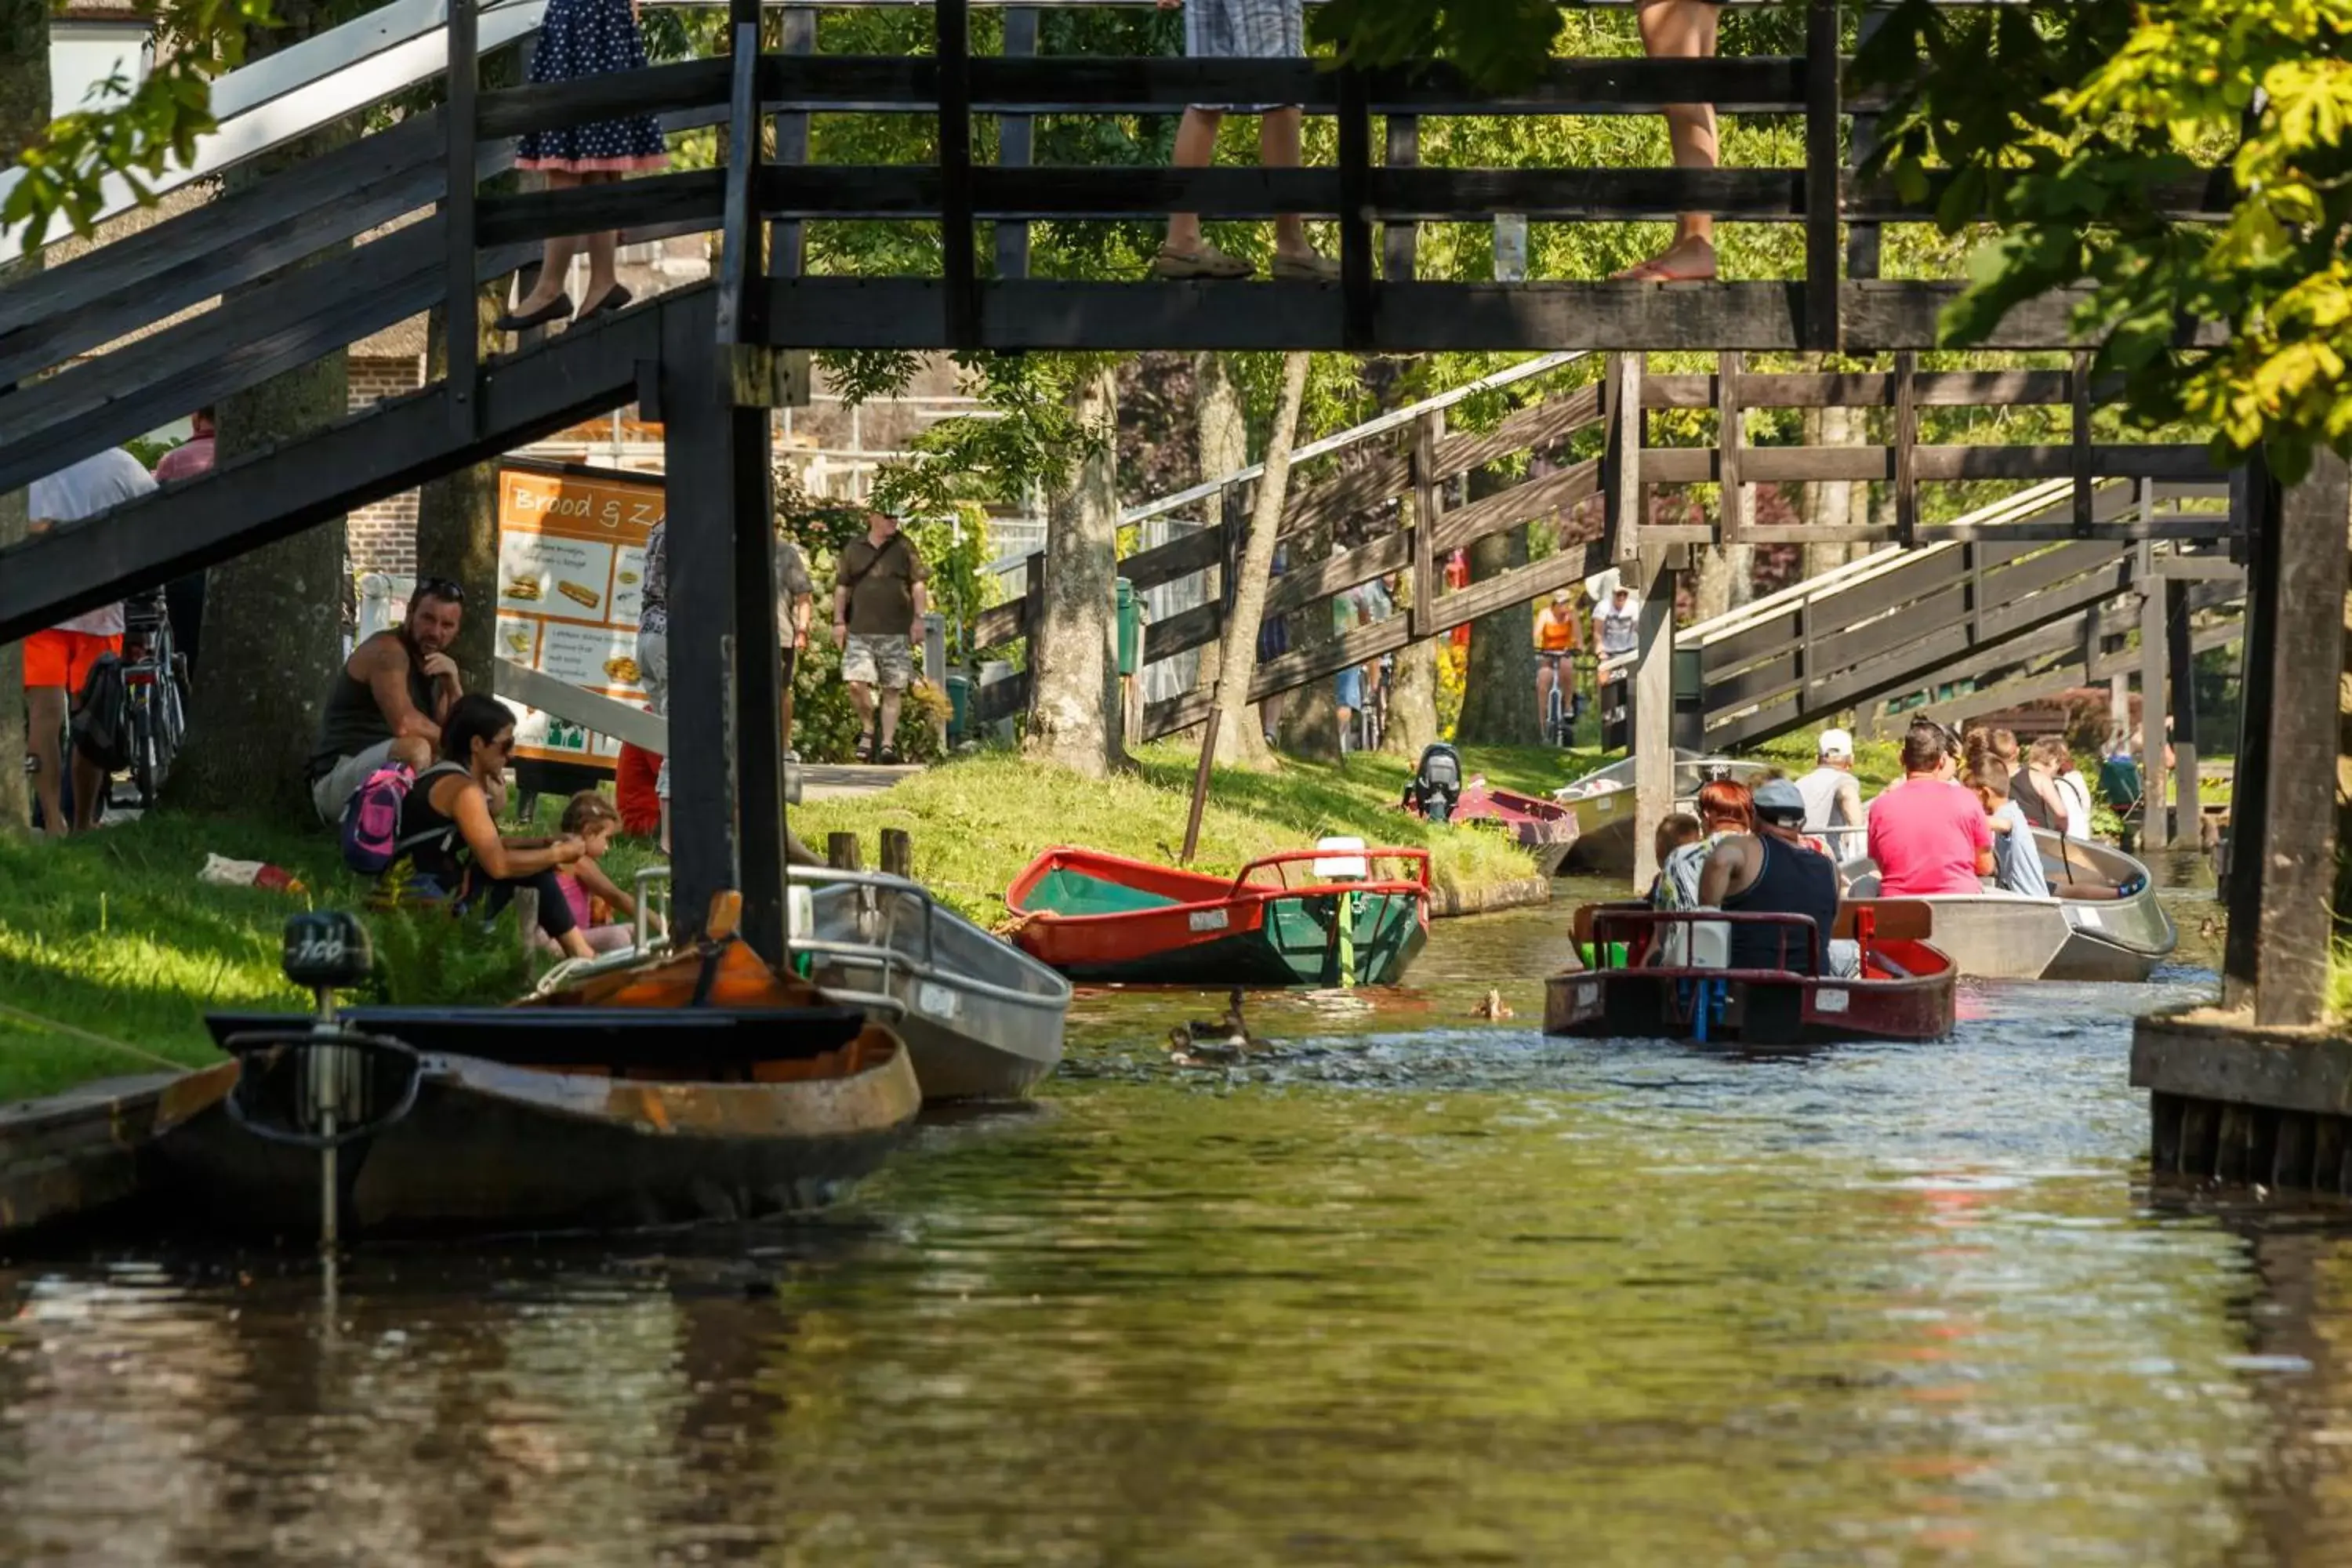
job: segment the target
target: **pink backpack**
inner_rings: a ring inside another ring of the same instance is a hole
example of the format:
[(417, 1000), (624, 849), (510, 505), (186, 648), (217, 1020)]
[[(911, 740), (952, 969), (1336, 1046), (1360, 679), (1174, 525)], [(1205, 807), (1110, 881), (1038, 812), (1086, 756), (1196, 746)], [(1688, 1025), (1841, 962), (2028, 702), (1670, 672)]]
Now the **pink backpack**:
[(378, 876), (390, 868), (408, 848), (446, 834), (447, 829), (437, 829), (403, 839), (398, 833), (406, 797), (421, 777), (428, 778), (444, 772), (463, 771), (457, 763), (440, 763), (418, 776), (404, 763), (390, 763), (372, 773), (345, 805), (340, 828), (343, 859), (349, 868), (362, 875)]

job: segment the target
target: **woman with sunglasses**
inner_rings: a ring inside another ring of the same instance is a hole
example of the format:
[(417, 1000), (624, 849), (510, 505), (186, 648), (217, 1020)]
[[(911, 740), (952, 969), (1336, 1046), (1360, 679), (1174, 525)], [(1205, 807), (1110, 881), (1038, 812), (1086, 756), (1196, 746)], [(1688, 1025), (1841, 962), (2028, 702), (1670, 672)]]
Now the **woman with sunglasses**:
[(404, 800), (398, 831), (418, 872), (455, 897), (460, 909), (487, 894), (487, 912), (494, 916), (517, 889), (528, 887), (537, 890), (539, 928), (570, 957), (587, 958), (593, 954), (555, 873), (581, 859), (586, 850), (580, 837), (566, 836), (546, 844), (509, 842), (498, 832), (492, 801), (503, 793), (503, 779), (514, 742), (514, 714), (496, 699), (478, 693), (464, 695), (451, 707), (441, 727), (441, 762), (419, 775)]

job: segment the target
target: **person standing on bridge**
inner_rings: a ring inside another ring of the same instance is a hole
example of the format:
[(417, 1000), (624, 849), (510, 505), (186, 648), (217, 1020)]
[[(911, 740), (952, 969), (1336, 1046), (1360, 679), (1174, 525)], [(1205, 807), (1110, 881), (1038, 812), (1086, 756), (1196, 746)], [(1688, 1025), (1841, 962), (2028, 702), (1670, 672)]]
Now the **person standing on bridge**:
[(1918, 897), (1982, 891), (1979, 879), (1994, 872), (1993, 842), (1983, 806), (1974, 794), (1954, 781), (1954, 740), (1941, 725), (1920, 721), (1907, 731), (1902, 752), (1905, 779), (1883, 791), (1870, 805), (1867, 814), (1867, 850), (1881, 870), (1881, 897)]
[[(634, 0), (551, 0), (545, 13), (527, 75), (530, 84), (563, 82), (612, 72), (643, 69), (648, 65)], [(658, 124), (649, 114), (529, 132), (520, 142), (515, 166), (541, 171), (551, 191), (618, 181), (625, 172), (659, 169), (668, 160)], [(609, 231), (548, 238), (534, 289), (495, 323), (499, 331), (519, 332), (570, 315), (576, 325), (628, 305), (632, 294), (615, 277), (616, 232)], [(572, 262), (584, 242), (591, 265), (582, 307), (575, 316), (565, 287)]]
[[(1303, 0), (1157, 0), (1160, 9), (1184, 8), (1187, 58), (1305, 58)], [(1301, 106), (1293, 104), (1272, 106), (1191, 106), (1181, 115), (1171, 160), (1178, 168), (1202, 168), (1212, 163), (1221, 118), (1227, 112), (1259, 112), (1261, 161), (1266, 167), (1297, 168), (1301, 161)], [(1224, 252), (1203, 239), (1197, 213), (1171, 214), (1166, 238), (1150, 266), (1153, 276), (1170, 279), (1236, 279), (1252, 276), (1253, 264)], [(1270, 270), (1275, 279), (1326, 282), (1339, 277), (1339, 266), (1312, 248), (1298, 214), (1282, 214), (1276, 220), (1276, 247)]]
[[(1721, 0), (1636, 0), (1638, 25), (1645, 54), (1652, 58), (1692, 59), (1712, 58), (1716, 53)], [(1717, 276), (1711, 213), (1688, 211), (1680, 215), (1673, 242), (1660, 254), (1613, 275), (1617, 279), (1647, 282), (1705, 281)], [(1711, 102), (1664, 105), (1673, 163), (1676, 168), (1713, 170), (1718, 163), (1717, 117)]]

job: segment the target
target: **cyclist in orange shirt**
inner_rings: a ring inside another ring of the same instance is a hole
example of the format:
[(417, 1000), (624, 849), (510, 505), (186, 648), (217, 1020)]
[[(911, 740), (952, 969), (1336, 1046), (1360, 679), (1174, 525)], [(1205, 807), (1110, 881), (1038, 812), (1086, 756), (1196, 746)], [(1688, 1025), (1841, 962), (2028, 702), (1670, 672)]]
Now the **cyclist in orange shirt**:
[(1552, 696), (1558, 689), (1565, 718), (1572, 723), (1576, 699), (1576, 680), (1572, 657), (1580, 643), (1580, 628), (1570, 589), (1555, 590), (1551, 602), (1537, 616), (1535, 631), (1538, 659), (1537, 680), (1538, 712), (1547, 730), (1547, 740), (1560, 744), (1560, 738), (1550, 734)]

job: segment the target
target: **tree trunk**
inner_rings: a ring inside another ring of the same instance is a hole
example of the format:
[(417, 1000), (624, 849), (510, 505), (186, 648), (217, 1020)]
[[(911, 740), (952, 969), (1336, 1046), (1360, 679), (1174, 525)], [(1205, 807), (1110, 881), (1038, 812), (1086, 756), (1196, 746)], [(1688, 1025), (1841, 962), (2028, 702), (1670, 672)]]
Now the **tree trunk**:
[[(1195, 356), (1194, 373), (1198, 480), (1202, 483), (1244, 468), (1248, 460), (1248, 429), (1245, 407), (1227, 354), (1210, 351)], [(1222, 644), (1213, 641), (1200, 650), (1195, 689), (1207, 690), (1215, 688), (1221, 667)], [(1222, 568), (1213, 566), (1203, 574), (1205, 597), (1213, 603), (1225, 592)], [(1220, 492), (1204, 499), (1201, 504), (1208, 523), (1223, 521), (1223, 494)]]
[[(467, 608), (449, 653), (458, 665), (465, 690), (494, 691), (494, 652), (499, 553), (497, 464), (492, 460), (461, 469), (420, 487), (416, 540), (417, 577), (448, 577), (464, 587)], [(506, 279), (482, 289), (477, 299), (478, 363), (485, 363), (506, 345), (491, 325), (505, 308)], [(446, 309), (436, 305), (428, 315), (427, 380), (446, 376)]]
[[(49, 10), (46, 0), (0, 0), (0, 166), (12, 165), (22, 153), (46, 132), (50, 110)], [(22, 696), (21, 646), (12, 643), (0, 647), (0, 834), (21, 832), (29, 827), (30, 807), (24, 764), (27, 741)], [(27, 524), (26, 491), (0, 492), (0, 549), (23, 541)], [(0, 269), (0, 286), (23, 281), (41, 266), (41, 251), (28, 246), (26, 257), (15, 266)]]
[[(1442, 633), (1409, 643), (1395, 654), (1382, 749), (1414, 759), (1428, 746), (1441, 738), (1436, 704), (1438, 685), (1437, 653), (1445, 639)], [(1403, 574), (1399, 615), (1429, 608), (1410, 603), (1413, 586), (1410, 574)], [(1435, 520), (1412, 516), (1410, 521), (1416, 528), (1431, 526)], [(1415, 504), (1410, 496), (1404, 503), (1409, 510)]]
[(1249, 691), (1255, 674), (1257, 634), (1267, 597), (1280, 519), (1286, 503), (1291, 459), (1310, 357), (1305, 353), (1286, 353), (1277, 405), (1233, 595), (1233, 610), (1223, 629), (1219, 658), (1222, 679), (1218, 690), (1219, 725), (1215, 760), (1227, 765), (1262, 765), (1270, 759), (1250, 710)]
[[(1533, 622), (1524, 601), (1474, 621), (1468, 656), (1463, 708), (1456, 728), (1456, 742), (1467, 744), (1515, 744), (1534, 742), (1539, 731), (1534, 689)], [(1478, 540), (1470, 549), (1471, 581), (1481, 583), (1528, 562), (1525, 527), (1516, 527)], [(1469, 499), (1475, 500), (1505, 489), (1489, 470), (1480, 469), (1469, 476)]]
[(1120, 684), (1117, 665), (1116, 590), (1118, 512), (1116, 473), (1116, 374), (1107, 363), (1083, 372), (1073, 391), (1073, 411), (1085, 434), (1070, 485), (1049, 504), (1042, 625), (1031, 629), (1032, 710), (1024, 749), (1030, 753), (1097, 778), (1127, 761), (1121, 735)]
[[(334, 518), (212, 569), (207, 577), (204, 678), (194, 694), (188, 750), (169, 778), (174, 805), (299, 822), (311, 816), (305, 765), (316, 742), (322, 693), (341, 657), (341, 611), (346, 576), (344, 519)], [(221, 466), (247, 452), (294, 440), (344, 416), (348, 409), (347, 354), (340, 350), (220, 403), (215, 449)], [(234, 193), (348, 142), (354, 127), (347, 121), (229, 172), (226, 187)], [(289, 47), (333, 22), (325, 9), (295, 5), (283, 12), (288, 26), (253, 29), (254, 58)], [(237, 295), (269, 290), (293, 268), (247, 284)], [(341, 247), (299, 265), (339, 265)]]
[(1706, 621), (1747, 604), (1753, 596), (1754, 561), (1752, 545), (1713, 546), (1698, 552), (1698, 565), (1693, 590), (1695, 620)]
[[(1343, 752), (1333, 678), (1326, 676), (1293, 691), (1285, 706), (1283, 733), (1286, 749), (1305, 760), (1337, 763)], [(1291, 618), (1293, 650), (1327, 651), (1337, 639), (1334, 612), (1329, 599), (1311, 602)], [(1293, 543), (1293, 563), (1324, 561), (1332, 552), (1334, 530), (1328, 521), (1313, 528)]]
[[(1850, 527), (1853, 521), (1853, 485), (1848, 480), (1813, 481), (1804, 488), (1801, 512), (1802, 524), (1813, 530)], [(1853, 444), (1854, 412), (1836, 406), (1807, 411), (1803, 417), (1805, 445), (1818, 447)], [(1810, 579), (1845, 563), (1855, 555), (1853, 547), (1843, 542), (1808, 543), (1804, 550), (1803, 574)]]

